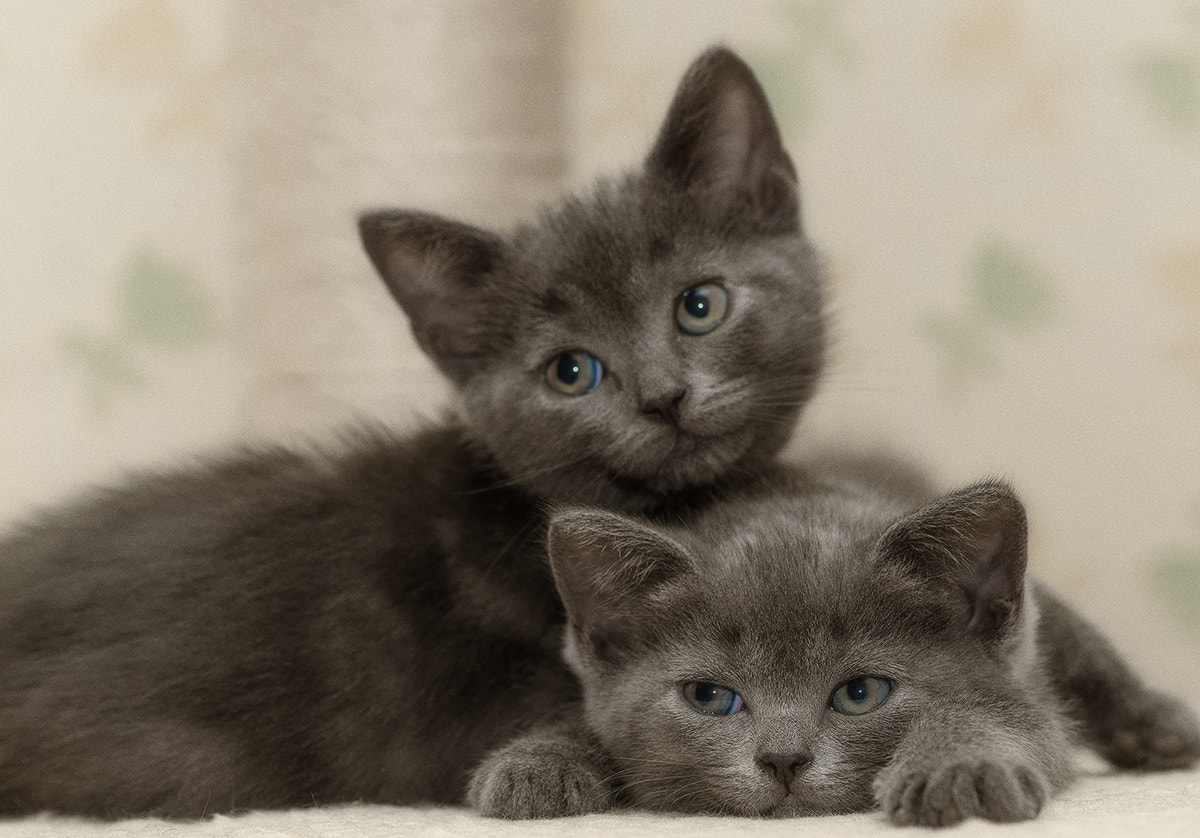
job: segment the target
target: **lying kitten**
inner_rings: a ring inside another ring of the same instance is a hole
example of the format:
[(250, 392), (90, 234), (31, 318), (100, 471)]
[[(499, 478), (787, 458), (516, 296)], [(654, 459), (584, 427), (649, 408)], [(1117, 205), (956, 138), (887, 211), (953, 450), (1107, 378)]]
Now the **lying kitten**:
[[(970, 816), (1005, 822), (1031, 818), (1071, 779), (1070, 724), (1052, 676), (1065, 609), (1027, 579), (1024, 508), (1006, 484), (983, 482), (916, 508), (860, 483), (803, 479), (789, 490), (715, 506), (682, 526), (656, 526), (604, 511), (566, 511), (553, 518), (548, 539), (554, 573), (568, 613), (566, 656), (583, 685), (582, 710), (574, 716), (550, 720), (487, 758), (472, 782), (471, 799), (486, 812), (511, 817), (551, 816), (603, 809), (619, 801), (656, 809), (698, 813), (782, 816), (853, 812), (877, 807), (895, 824), (950, 825)], [(1195, 720), (1180, 704), (1160, 698), (1169, 715), (1160, 722), (1179, 737), (1178, 765), (1196, 761), (1200, 748)], [(1115, 657), (1118, 681), (1129, 675)]]
[(255, 451), (178, 473), (144, 476), (40, 516), (0, 542), (0, 814), (48, 810), (111, 817), (147, 813), (190, 818), (237, 809), (356, 801), (461, 801), (470, 769), (525, 724), (512, 708), (547, 717), (578, 688), (560, 661), (561, 607), (543, 554), (544, 504), (569, 501), (639, 511), (698, 503), (703, 491), (761, 473), (786, 440), (819, 375), (824, 340), (820, 270), (800, 227), (796, 178), (762, 91), (745, 63), (719, 48), (700, 57), (685, 76), (642, 171), (546, 210), (537, 222), (503, 236), (423, 213), (391, 211), (367, 215), (360, 224), (367, 252), (409, 317), (421, 346), (459, 390), (462, 418), (404, 439), (362, 432), (337, 454)]
[[(144, 476), (30, 520), (0, 545), (0, 815), (49, 810), (112, 817), (149, 813), (190, 818), (238, 809), (361, 800), (393, 803), (462, 800), (471, 772), (488, 751), (570, 707), (579, 686), (558, 657), (563, 611), (542, 552), (546, 503), (586, 503), (668, 516), (703, 507), (706, 497), (757, 478), (770, 485), (771, 463), (816, 384), (822, 357), (821, 283), (814, 254), (801, 233), (795, 175), (762, 92), (745, 64), (720, 48), (703, 55), (686, 74), (643, 171), (547, 210), (537, 222), (505, 237), (423, 213), (387, 212), (366, 216), (361, 225), (367, 251), (407, 313), (420, 343), (460, 391), (463, 418), (403, 439), (364, 431), (337, 454), (255, 451), (177, 473)], [(1154, 699), (1086, 628), (1065, 619), (1056, 645), (1065, 684), (1097, 746), (1126, 761), (1162, 765), (1188, 758)]]

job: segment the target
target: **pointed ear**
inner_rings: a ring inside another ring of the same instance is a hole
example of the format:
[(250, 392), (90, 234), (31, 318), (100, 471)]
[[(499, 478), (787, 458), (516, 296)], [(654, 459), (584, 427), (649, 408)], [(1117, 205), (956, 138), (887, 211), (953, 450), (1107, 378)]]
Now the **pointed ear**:
[(695, 571), (693, 564), (683, 546), (641, 522), (618, 514), (592, 510), (568, 510), (552, 517), (548, 532), (548, 551), (555, 579), (575, 638), (601, 660), (613, 661), (642, 638), (645, 619), (653, 618), (680, 581)]
[(962, 601), (963, 629), (987, 641), (1003, 641), (1016, 626), (1022, 608), (1027, 557), (1027, 528), (1024, 507), (1009, 486), (998, 482), (986, 482), (949, 494), (893, 525), (883, 536), (880, 550), (885, 560), (892, 561), (946, 589)]
[(505, 248), (498, 236), (468, 225), (424, 213), (386, 210), (364, 214), (358, 221), (363, 247), (393, 296), (408, 315), (418, 344), (450, 379), (460, 382), (471, 372), (473, 360), (484, 354), (488, 311), (482, 292), (490, 279), (501, 267)]
[(705, 52), (690, 67), (680, 85), (646, 165), (648, 171), (662, 175), (684, 189), (699, 187), (707, 190), (728, 209), (744, 212), (748, 208), (757, 221), (772, 232), (790, 232), (799, 230), (800, 212), (796, 171), (783, 145), (766, 97), (750, 68), (730, 50), (718, 47)]

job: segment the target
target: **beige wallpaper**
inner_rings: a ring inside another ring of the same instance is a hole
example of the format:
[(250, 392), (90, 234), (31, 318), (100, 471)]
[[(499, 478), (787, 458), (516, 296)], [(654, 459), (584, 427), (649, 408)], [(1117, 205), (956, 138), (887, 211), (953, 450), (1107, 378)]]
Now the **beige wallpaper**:
[(233, 270), (229, 130), (223, 103), (229, 93), (228, 22), (225, 3), (125, 2), (69, 2), (57, 4), (6, 4), (0, 15), (0, 257), (0, 513), (5, 517), (90, 478), (227, 439), (236, 428), (240, 382), (233, 325), (236, 274)]
[(403, 423), (438, 408), (445, 396), (356, 249), (351, 219), (359, 205), (416, 204), (486, 222), (507, 222), (556, 190), (640, 160), (684, 66), (705, 45), (719, 39), (739, 49), (761, 73), (801, 172), (807, 226), (832, 265), (838, 341), (834, 365), (796, 447), (823, 441), (901, 448), (951, 484), (1000, 473), (1021, 487), (1032, 513), (1035, 568), (1098, 619), (1158, 682), (1200, 679), (1200, 8), (1194, 0), (884, 3), (875, 0), (477, 3), (345, 2), (332, 18), (327, 2), (84, 0), (10, 7), (0, 14), (0, 225), (0, 516), (117, 469), (211, 448), (240, 435), (317, 435), (360, 414)]

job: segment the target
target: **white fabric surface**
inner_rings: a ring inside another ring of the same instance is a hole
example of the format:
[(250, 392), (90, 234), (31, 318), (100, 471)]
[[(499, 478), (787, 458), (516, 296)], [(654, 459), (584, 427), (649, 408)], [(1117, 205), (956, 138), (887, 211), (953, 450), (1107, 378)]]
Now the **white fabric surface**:
[[(0, 836), (19, 838), (114, 838), (120, 836), (168, 836), (172, 838), (366, 838), (389, 836), (637, 836), (760, 836), (809, 835), (833, 838), (913, 833), (887, 824), (878, 813), (781, 820), (678, 816), (623, 812), (552, 821), (505, 822), (482, 818), (467, 809), (448, 807), (347, 806), (282, 812), (262, 812), (201, 822), (170, 822), (148, 819), (101, 823), (46, 816), (0, 823)], [(1012, 826), (971, 820), (944, 832), (957, 838), (979, 835), (1084, 836), (1091, 838), (1145, 836), (1200, 837), (1200, 770), (1153, 774), (1117, 773), (1103, 770), (1090, 772), (1051, 803), (1038, 819)]]

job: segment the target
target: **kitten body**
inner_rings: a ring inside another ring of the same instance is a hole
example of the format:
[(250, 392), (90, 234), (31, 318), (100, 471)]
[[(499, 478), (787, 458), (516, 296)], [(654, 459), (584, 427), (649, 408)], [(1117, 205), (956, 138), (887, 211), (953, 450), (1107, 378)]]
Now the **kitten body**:
[(13, 814), (44, 809), (109, 817), (149, 813), (186, 818), (239, 809), (348, 801), (445, 801), (459, 798), (468, 761), (517, 729), (505, 705), (531, 706), (550, 717), (573, 686), (560, 667), (552, 638), (560, 618), (543, 568), (539, 517), (533, 501), (495, 486), (456, 430), (433, 430), (410, 439), (364, 438), (349, 453), (325, 460), (278, 451), (176, 475), (153, 477), (56, 513), (4, 544), (5, 582), (0, 591), (0, 811)]
[[(411, 322), (418, 341), (458, 390), (460, 411), (445, 424), (403, 438), (367, 431), (324, 453), (257, 449), (172, 474), (145, 475), (30, 520), (0, 542), (0, 814), (47, 810), (107, 817), (152, 814), (189, 818), (233, 810), (361, 800), (378, 802), (461, 801), (468, 792), (484, 812), (513, 816), (586, 811), (611, 804), (606, 783), (595, 783), (591, 734), (561, 734), (582, 729), (579, 683), (559, 656), (564, 614), (544, 553), (545, 509), (551, 505), (588, 504), (665, 518), (687, 517), (740, 486), (773, 493), (784, 479), (772, 462), (817, 382), (824, 345), (820, 271), (800, 228), (796, 179), (761, 90), (742, 61), (720, 48), (701, 56), (685, 77), (643, 171), (546, 210), (537, 221), (505, 236), (420, 212), (374, 212), (360, 222), (366, 250)], [(1094, 746), (1119, 763), (1166, 767), (1192, 758), (1186, 713), (1164, 725), (1175, 705), (1144, 689), (1092, 629), (1055, 604), (1060, 631), (1045, 633), (1061, 664), (1060, 691), (1073, 702)], [(547, 803), (539, 777), (559, 764), (589, 766)], [(841, 523), (854, 503), (839, 501), (829, 520)]]
[(719, 48), (700, 57), (683, 80), (643, 170), (547, 209), (536, 222), (505, 236), (425, 213), (389, 210), (364, 216), (360, 225), (366, 251), (409, 318), (418, 341), (459, 392), (460, 417), (406, 438), (365, 432), (328, 454), (257, 450), (173, 474), (143, 476), (31, 520), (0, 543), (0, 814), (48, 810), (111, 817), (148, 813), (189, 818), (238, 809), (361, 800), (394, 803), (461, 800), (469, 773), (483, 754), (535, 719), (554, 718), (578, 690), (560, 659), (561, 609), (544, 556), (544, 509), (549, 502), (590, 503), (623, 510), (687, 508), (724, 484), (751, 479), (769, 466), (815, 386), (824, 344), (820, 271), (800, 228), (796, 178), (761, 89), (745, 64)]
[[(491, 755), (473, 779), (472, 799), (487, 812), (517, 816), (565, 814), (568, 804), (597, 809), (619, 800), (654, 809), (749, 816), (788, 816), (860, 811), (878, 806), (896, 824), (948, 825), (972, 816), (1001, 821), (1029, 819), (1072, 777), (1072, 722), (1056, 678), (1064, 616), (1075, 633), (1085, 624), (1027, 577), (1024, 508), (1006, 485), (989, 481), (924, 502), (827, 471), (776, 477), (773, 489), (706, 509), (683, 526), (655, 525), (606, 512), (570, 509), (553, 518), (548, 539), (553, 569), (568, 612), (566, 656), (582, 684), (583, 706), (578, 719), (548, 724)], [(1152, 722), (1178, 738), (1177, 765), (1195, 760), (1200, 751), (1195, 721), (1180, 704), (1155, 696), (1170, 711)]]

